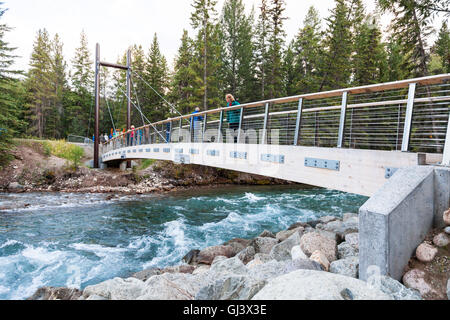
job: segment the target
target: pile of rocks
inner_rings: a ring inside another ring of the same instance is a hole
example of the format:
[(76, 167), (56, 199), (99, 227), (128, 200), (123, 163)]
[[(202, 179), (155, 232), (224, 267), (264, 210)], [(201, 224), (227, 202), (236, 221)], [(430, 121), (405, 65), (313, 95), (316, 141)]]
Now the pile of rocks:
[[(439, 292), (436, 288), (438, 284), (432, 282), (434, 281), (432, 273), (435, 265), (440, 267), (437, 258), (439, 255), (439, 251), (444, 252), (444, 254), (441, 254), (441, 259), (446, 259), (443, 263), (448, 265), (449, 257), (445, 252), (449, 253), (450, 235), (450, 209), (443, 213), (443, 219), (446, 226), (443, 230), (434, 230), (428, 238), (421, 244), (417, 248), (412, 262), (415, 266), (410, 269), (403, 277), (403, 283), (408, 287), (419, 291), (423, 297), (434, 297), (442, 299), (446, 298), (450, 299), (450, 279), (446, 278), (446, 293), (447, 297), (443, 297), (443, 292)], [(414, 264), (415, 258), (419, 263)]]
[[(296, 223), (287, 229), (274, 234), (268, 231), (253, 239), (234, 239), (221, 245), (199, 250), (192, 250), (183, 259), (184, 265), (163, 269), (150, 269), (137, 273), (126, 279), (117, 278), (85, 288), (83, 292), (73, 293), (73, 299), (84, 300), (244, 300), (274, 300), (278, 299), (307, 300), (363, 300), (422, 299), (417, 291), (408, 289), (398, 282), (388, 277), (380, 277), (376, 284), (358, 280), (359, 255), (358, 242), (358, 216), (354, 214), (346, 214), (343, 219), (332, 217), (324, 217), (319, 220), (306, 223)], [(42, 289), (35, 299), (48, 297), (57, 298), (54, 288), (48, 288), (49, 293)]]

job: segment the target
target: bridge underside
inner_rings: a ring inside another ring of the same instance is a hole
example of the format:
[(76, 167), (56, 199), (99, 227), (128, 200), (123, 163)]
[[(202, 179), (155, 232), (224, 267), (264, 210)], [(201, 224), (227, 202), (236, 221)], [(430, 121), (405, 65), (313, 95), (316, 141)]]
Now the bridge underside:
[[(367, 196), (372, 196), (383, 186), (397, 169), (426, 164), (425, 154), (390, 151), (364, 150), (333, 148), (303, 147), (295, 146), (204, 143), (177, 143), (175, 144), (160, 144), (144, 145), (129, 147), (103, 153), (102, 159), (104, 163), (129, 160), (150, 159), (172, 161), (177, 163), (201, 165), (249, 173), (326, 188)], [(434, 160), (438, 162), (441, 156), (437, 155)]]

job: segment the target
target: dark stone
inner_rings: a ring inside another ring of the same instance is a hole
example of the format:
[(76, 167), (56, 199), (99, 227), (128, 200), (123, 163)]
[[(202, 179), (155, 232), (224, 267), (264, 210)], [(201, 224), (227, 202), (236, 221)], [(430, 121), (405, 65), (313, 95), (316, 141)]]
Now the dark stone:
[(290, 273), (297, 270), (307, 270), (324, 271), (321, 265), (315, 261), (314, 261), (307, 259), (298, 259), (288, 262), (285, 268), (285, 273)]
[(236, 238), (237, 239), (233, 239), (223, 244), (223, 246), (230, 246), (232, 247), (234, 252), (233, 256), (235, 256), (236, 255), (249, 246), (252, 240), (251, 240)]
[(198, 264), (204, 264), (211, 265), (214, 260), (217, 256), (224, 256), (228, 258), (234, 257), (237, 253), (234, 253), (234, 248), (230, 246), (213, 246), (200, 251), (196, 259)]
[(340, 293), (341, 295), (344, 299), (345, 300), (354, 300), (354, 296), (352, 292), (348, 288), (346, 289), (345, 289)]
[(267, 230), (265, 230), (257, 237), (267, 237), (276, 239), (276, 235), (271, 232)]
[(31, 297), (26, 300), (77, 300), (81, 297), (82, 293), (80, 290), (76, 289), (62, 288), (46, 287), (42, 287), (35, 292), (32, 297)]
[(188, 264), (195, 264), (197, 263), (197, 259), (200, 252), (200, 250), (191, 250), (190, 252), (185, 255), (182, 259), (182, 261)]
[(322, 223), (321, 222), (320, 220), (314, 220), (312, 221), (308, 221), (307, 224), (308, 225), (312, 227), (312, 228), (316, 228), (317, 225)]
[(306, 227), (307, 224), (306, 223), (298, 222), (293, 224), (287, 229), (288, 231), (296, 229), (300, 227)]

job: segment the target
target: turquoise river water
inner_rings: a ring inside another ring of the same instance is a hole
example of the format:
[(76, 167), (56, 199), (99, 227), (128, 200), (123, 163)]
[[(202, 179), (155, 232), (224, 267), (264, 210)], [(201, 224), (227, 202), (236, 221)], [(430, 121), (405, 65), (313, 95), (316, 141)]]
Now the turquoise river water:
[(108, 201), (108, 195), (98, 194), (33, 193), (23, 194), (0, 194), (0, 300), (19, 300), (28, 298), (41, 286), (68, 287), (81, 289), (115, 277), (127, 277), (135, 272), (154, 267), (160, 268), (179, 264), (183, 256), (192, 249), (199, 249), (220, 244), (234, 238), (253, 238), (266, 229), (273, 232), (278, 232), (299, 221), (306, 222), (327, 215), (341, 216), (348, 212), (358, 212), (359, 207), (367, 201), (366, 197), (323, 189), (302, 189), (298, 187), (221, 187), (162, 195), (120, 196)]

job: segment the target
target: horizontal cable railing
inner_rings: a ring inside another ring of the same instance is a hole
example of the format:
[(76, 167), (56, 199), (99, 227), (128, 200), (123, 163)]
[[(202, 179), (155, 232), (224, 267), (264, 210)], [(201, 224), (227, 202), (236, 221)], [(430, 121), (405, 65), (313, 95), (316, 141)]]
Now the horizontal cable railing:
[(198, 143), (228, 143), (263, 144), (327, 147), (437, 153), (443, 153), (446, 142), (450, 110), (450, 74), (441, 75), (374, 85), (315, 93), (262, 101), (186, 115), (161, 121), (127, 132), (105, 143), (106, 152), (129, 146), (152, 144), (189, 142)]

